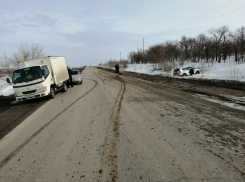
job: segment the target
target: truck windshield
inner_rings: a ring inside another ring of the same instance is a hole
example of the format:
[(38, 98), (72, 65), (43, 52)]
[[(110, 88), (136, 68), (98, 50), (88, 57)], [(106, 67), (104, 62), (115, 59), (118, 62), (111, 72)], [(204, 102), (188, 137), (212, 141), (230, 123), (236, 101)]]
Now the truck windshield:
[(33, 66), (35, 67), (30, 67), (17, 70), (16, 69), (13, 73), (13, 77), (12, 79), (14, 84), (18, 83), (27, 82), (42, 78), (41, 70), (40, 66)]

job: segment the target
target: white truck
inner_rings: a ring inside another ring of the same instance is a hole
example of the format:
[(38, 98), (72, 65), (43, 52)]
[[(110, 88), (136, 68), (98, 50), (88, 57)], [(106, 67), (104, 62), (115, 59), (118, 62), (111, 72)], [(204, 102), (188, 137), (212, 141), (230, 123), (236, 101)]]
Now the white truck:
[[(69, 80), (69, 75), (65, 59), (65, 57), (59, 56), (50, 56), (26, 61), (18, 63), (20, 69), (13, 71), (12, 84), (15, 94), (16, 100), (21, 101), (48, 96), (51, 98), (55, 98), (55, 93), (59, 90), (66, 92), (67, 88), (67, 83)], [(7, 82), (11, 84), (10, 78), (7, 78)]]

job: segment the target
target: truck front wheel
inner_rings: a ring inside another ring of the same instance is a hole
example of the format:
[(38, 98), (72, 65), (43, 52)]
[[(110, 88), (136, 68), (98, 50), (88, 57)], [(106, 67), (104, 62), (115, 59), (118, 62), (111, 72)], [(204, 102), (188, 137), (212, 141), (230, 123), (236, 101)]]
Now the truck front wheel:
[(55, 97), (55, 91), (53, 87), (50, 87), (50, 99), (56, 98)]

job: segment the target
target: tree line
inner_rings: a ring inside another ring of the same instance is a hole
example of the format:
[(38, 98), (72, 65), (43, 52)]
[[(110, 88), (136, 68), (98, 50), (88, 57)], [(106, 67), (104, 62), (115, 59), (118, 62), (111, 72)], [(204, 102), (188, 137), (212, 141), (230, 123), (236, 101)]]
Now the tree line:
[(219, 64), (222, 60), (226, 61), (227, 57), (234, 55), (236, 63), (244, 62), (245, 46), (245, 27), (242, 27), (233, 32), (232, 33), (226, 25), (216, 29), (214, 27), (208, 31), (208, 35), (203, 34), (199, 34), (198, 36), (193, 38), (191, 37), (182, 36), (180, 41), (165, 41), (164, 43), (158, 44), (151, 46), (148, 50), (144, 50), (140, 49), (135, 52), (130, 52), (128, 55), (128, 61), (133, 64), (135, 63), (139, 64), (140, 63), (174, 63), (175, 61), (179, 61), (183, 64), (184, 61), (189, 61), (198, 62), (201, 60), (205, 60), (209, 62), (217, 61)]

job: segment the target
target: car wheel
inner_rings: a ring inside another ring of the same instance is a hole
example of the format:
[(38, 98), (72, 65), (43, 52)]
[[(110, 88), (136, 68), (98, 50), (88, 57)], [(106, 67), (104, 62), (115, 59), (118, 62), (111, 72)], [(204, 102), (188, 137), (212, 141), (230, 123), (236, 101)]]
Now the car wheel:
[(55, 91), (53, 87), (50, 87), (50, 99), (54, 99), (55, 97)]
[(67, 86), (65, 82), (63, 83), (63, 87), (62, 91), (65, 92), (67, 91)]
[(184, 72), (183, 76), (187, 76), (186, 72), (185, 74)]
[(199, 74), (201, 72), (197, 71), (196, 74)]

